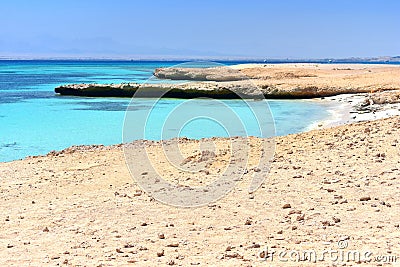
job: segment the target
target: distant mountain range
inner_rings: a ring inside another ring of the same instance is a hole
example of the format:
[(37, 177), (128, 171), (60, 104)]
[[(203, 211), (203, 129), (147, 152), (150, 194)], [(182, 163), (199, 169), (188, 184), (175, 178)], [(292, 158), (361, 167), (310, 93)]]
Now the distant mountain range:
[(225, 57), (227, 56), (219, 57), (194, 57), (160, 56), (114, 57), (110, 58), (106, 57), (102, 58), (103, 57), (26, 57), (22, 56), (20, 57), (0, 56), (0, 60), (72, 60), (105, 61), (111, 61), (115, 60), (122, 61), (189, 61), (193, 60), (222, 61), (246, 62), (271, 63), (342, 63), (400, 63), (400, 56), (392, 56), (370, 57), (332, 58), (315, 59), (289, 58), (284, 59), (280, 58), (264, 58), (260, 57), (256, 58), (244, 57)]

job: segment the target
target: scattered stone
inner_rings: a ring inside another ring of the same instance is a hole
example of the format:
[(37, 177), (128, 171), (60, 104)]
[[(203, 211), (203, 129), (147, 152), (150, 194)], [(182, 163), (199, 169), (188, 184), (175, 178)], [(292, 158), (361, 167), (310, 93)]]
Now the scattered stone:
[(116, 251), (118, 253), (125, 253), (119, 248), (117, 248)]
[(168, 244), (167, 247), (179, 247), (179, 243), (170, 243), (172, 244)]
[(371, 197), (367, 196), (363, 196), (365, 197), (361, 197), (360, 200), (361, 201), (367, 201), (371, 200)]
[(291, 204), (287, 203), (288, 204), (285, 204), (281, 207), (284, 209), (291, 208)]
[(322, 225), (325, 226), (333, 226), (334, 224), (329, 221), (325, 220), (327, 221), (322, 221)]
[(46, 226), (43, 230), (43, 232), (49, 232), (48, 226), (47, 228)]
[(248, 247), (251, 248), (260, 248), (261, 247), (260, 244), (256, 243), (254, 243), (250, 246)]
[(301, 211), (299, 210), (290, 210), (288, 214), (288, 215), (297, 214), (301, 214)]
[(225, 253), (224, 258), (232, 258), (243, 259), (243, 256), (239, 254), (236, 252), (232, 254), (226, 254)]
[(159, 239), (165, 239), (165, 235), (163, 233), (159, 233), (158, 236)]
[(247, 218), (245, 222), (245, 225), (251, 225), (252, 223), (251, 219), (249, 218)]
[(164, 256), (164, 250), (160, 250), (162, 251), (157, 252), (157, 257), (161, 257)]
[(296, 220), (299, 221), (303, 221), (305, 217), (305, 214), (303, 214), (298, 216), (297, 216)]

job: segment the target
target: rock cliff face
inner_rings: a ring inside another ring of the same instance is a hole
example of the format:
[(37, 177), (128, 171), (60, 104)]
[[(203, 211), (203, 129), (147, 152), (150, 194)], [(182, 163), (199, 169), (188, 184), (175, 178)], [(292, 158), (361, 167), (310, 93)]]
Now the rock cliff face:
[(155, 70), (154, 75), (159, 79), (182, 80), (186, 82), (178, 84), (174, 83), (139, 84), (135, 83), (111, 84), (78, 84), (58, 86), (54, 92), (65, 95), (100, 97), (131, 97), (139, 91), (141, 97), (153, 97), (163, 95), (163, 97), (182, 98), (208, 97), (215, 98), (258, 98), (262, 96), (266, 98), (310, 98), (331, 96), (340, 94), (357, 93), (366, 93), (380, 91), (400, 89), (400, 66), (390, 65), (344, 64), (279, 64), (271, 65), (249, 64), (230, 67), (202, 68), (160, 68)]
[(188, 98), (207, 97), (221, 99), (254, 98), (260, 98), (261, 94), (254, 85), (249, 85), (249, 83), (241, 83), (231, 82), (223, 84), (212, 82), (202, 82), (200, 83), (166, 84), (144, 84), (130, 83), (126, 85), (116, 84), (81, 84), (65, 85), (55, 88), (55, 92), (64, 95), (84, 96), (95, 97), (131, 97), (135, 95), (138, 97), (155, 97), (184, 98)]

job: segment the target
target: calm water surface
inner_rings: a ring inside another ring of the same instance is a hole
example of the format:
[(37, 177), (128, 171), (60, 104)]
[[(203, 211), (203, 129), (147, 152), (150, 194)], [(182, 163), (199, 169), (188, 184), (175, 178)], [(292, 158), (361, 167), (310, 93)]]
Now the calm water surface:
[[(117, 98), (88, 98), (59, 96), (54, 93), (54, 88), (62, 84), (73, 83), (118, 83), (130, 81), (142, 83), (151, 77), (154, 69), (158, 67), (166, 67), (175, 65), (180, 62), (121, 62), (115, 61), (105, 62), (83, 61), (0, 61), (0, 161), (9, 161), (22, 158), (29, 155), (45, 154), (52, 150), (60, 150), (72, 145), (89, 144), (116, 144), (122, 142), (122, 133), (125, 111), (131, 99)], [(288, 100), (274, 100), (268, 102), (275, 121), (276, 135), (283, 135), (304, 131), (310, 124), (329, 118), (328, 105), (314, 101)], [(164, 133), (160, 133), (163, 124), (162, 118), (166, 116), (185, 101), (177, 99), (162, 99), (155, 107), (152, 112), (153, 118), (147, 126), (146, 138), (155, 140), (180, 136), (185, 136), (189, 138), (199, 138), (215, 136), (228, 136), (226, 130), (217, 123), (204, 119), (189, 123), (182, 129), (165, 129)], [(233, 109), (240, 119), (245, 122), (245, 129), (239, 128), (229, 133), (235, 135), (251, 135), (260, 136), (258, 125), (252, 122), (248, 107), (241, 100), (223, 100), (223, 105)], [(209, 109), (216, 113), (223, 112), (219, 105), (213, 105), (207, 100), (192, 101), (193, 109)], [(144, 99), (135, 101), (135, 111), (140, 117), (152, 101)], [(251, 106), (256, 109), (265, 108), (265, 104), (252, 101)], [(137, 131), (143, 131), (140, 127)]]

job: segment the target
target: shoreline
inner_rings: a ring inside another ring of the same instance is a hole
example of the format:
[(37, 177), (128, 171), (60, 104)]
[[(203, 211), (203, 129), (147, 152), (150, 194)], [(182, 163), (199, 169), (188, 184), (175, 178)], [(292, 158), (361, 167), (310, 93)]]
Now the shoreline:
[[(341, 95), (321, 98), (305, 99), (297, 99), (293, 100), (319, 102), (328, 107), (327, 110), (330, 114), (330, 116), (324, 119), (316, 121), (304, 128), (304, 130), (295, 134), (305, 133), (311, 131), (324, 129), (361, 122), (382, 119), (400, 115), (400, 103), (394, 104), (378, 104), (380, 110), (373, 112), (360, 112), (356, 110), (358, 105), (368, 97), (368, 94), (345, 94)], [(110, 147), (123, 145), (121, 142), (109, 145), (97, 144), (85, 144), (73, 145), (57, 150), (52, 150), (46, 153), (34, 155), (28, 155), (23, 158), (1, 162), (0, 163), (5, 163), (24, 160), (24, 159), (34, 157), (42, 157), (52, 153), (56, 153), (78, 147), (92, 147), (101, 146)], [(277, 135), (274, 137), (284, 137), (291, 134), (287, 134), (282, 136)], [(167, 141), (171, 139), (159, 140), (160, 141)], [(274, 101), (274, 99), (266, 99), (269, 100)], [(191, 140), (199, 140), (197, 139), (188, 139)], [(239, 136), (237, 137), (241, 138), (244, 136)], [(137, 140), (132, 141), (136, 142)]]
[(379, 104), (371, 105), (371, 107), (375, 107), (379, 110), (373, 111), (358, 111), (359, 105), (368, 98), (368, 94), (346, 94), (342, 95), (334, 96), (321, 99), (316, 99), (313, 101), (322, 101), (327, 103), (327, 105), (331, 105), (331, 109), (327, 110), (332, 114), (329, 118), (314, 123), (307, 128), (308, 131), (334, 127), (342, 125), (388, 118), (400, 115), (400, 103), (388, 104)]
[[(270, 166), (260, 165), (260, 156), (266, 152), (261, 143), (269, 140), (252, 137), (246, 139), (250, 148), (243, 175), (234, 188), (221, 198), (209, 204), (194, 208), (178, 208), (160, 203), (140, 185), (127, 166), (124, 150), (127, 146), (137, 156), (145, 149), (154, 169), (159, 170), (166, 180), (183, 188), (209, 185), (224, 173), (228, 162), (239, 164), (241, 148), (234, 148), (229, 142), (240, 138), (216, 138), (193, 140), (184, 138), (166, 141), (154, 141), (138, 140), (128, 144), (75, 146), (40, 156), (33, 156), (20, 160), (0, 163), (0, 208), (3, 212), (0, 219), (0, 266), (18, 265), (51, 266), (57, 265), (122, 266), (133, 264), (141, 266), (263, 266), (271, 264), (280, 265), (279, 258), (266, 257), (265, 250), (285, 253), (315, 251), (319, 257), (327, 251), (349, 252), (355, 259), (317, 261), (325, 265), (381, 265), (383, 262), (372, 262), (365, 258), (355, 258), (353, 251), (378, 256), (400, 257), (400, 249), (398, 245), (400, 213), (400, 170), (399, 166), (400, 146), (400, 91), (379, 93), (346, 95), (306, 101), (321, 101), (331, 108), (331, 116), (318, 129), (274, 138), (274, 156)], [(147, 164), (140, 158), (133, 162), (141, 177), (151, 181), (151, 175), (142, 169)], [(260, 174), (265, 179), (256, 192), (249, 193), (249, 188), (255, 176)], [(183, 157), (172, 163), (164, 152), (176, 150), (175, 140)], [(281, 263), (290, 266), (309, 265), (312, 261), (309, 258)], [(190, 173), (182, 170), (188, 166), (196, 170)], [(205, 141), (212, 141), (212, 146), (203, 146)], [(259, 168), (268, 168), (268, 175)], [(383, 115), (391, 118), (380, 119)]]
[[(44, 156), (27, 158), (23, 160), (0, 164), (1, 183), (0, 208), (4, 211), (0, 223), (0, 247), (0, 264), (5, 265), (54, 265), (58, 264), (85, 265), (125, 265), (134, 263), (149, 266), (170, 264), (186, 266), (204, 264), (219, 266), (263, 266), (265, 262), (260, 261), (259, 253), (267, 247), (276, 251), (329, 250), (337, 249), (337, 243), (344, 240), (348, 242), (348, 251), (370, 251), (375, 255), (400, 255), (400, 249), (396, 242), (399, 229), (398, 223), (400, 211), (398, 192), (400, 171), (398, 167), (400, 116), (390, 118), (306, 132), (276, 138), (275, 158), (267, 178), (259, 189), (251, 195), (247, 190), (252, 176), (257, 170), (253, 167), (260, 149), (257, 138), (249, 138), (255, 150), (250, 156), (248, 172), (233, 190), (217, 202), (194, 209), (175, 208), (158, 202), (140, 188), (131, 176), (125, 164), (122, 146), (91, 146), (71, 148)], [(225, 161), (223, 150), (216, 150), (217, 165), (213, 165), (211, 174), (195, 173), (190, 177), (185, 177), (179, 172), (172, 172), (171, 179), (192, 185), (211, 180)], [(199, 166), (198, 142), (191, 140), (181, 140), (182, 149), (191, 165)], [(164, 142), (146, 142), (150, 154), (157, 155)], [(214, 138), (218, 147), (225, 148), (224, 139)], [(157, 166), (164, 166), (165, 160), (161, 157), (156, 159)], [(140, 147), (141, 140), (131, 145), (133, 149)], [(353, 264), (371, 264), (362, 259)], [(285, 262), (290, 266), (298, 266), (299, 262)]]

